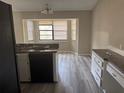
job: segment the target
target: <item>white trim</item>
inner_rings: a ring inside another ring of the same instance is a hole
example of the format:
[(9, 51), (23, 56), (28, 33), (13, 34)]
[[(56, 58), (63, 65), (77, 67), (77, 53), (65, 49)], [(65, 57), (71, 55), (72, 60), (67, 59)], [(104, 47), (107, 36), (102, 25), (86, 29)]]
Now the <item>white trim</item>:
[(91, 54), (87, 53), (83, 53), (85, 54), (78, 54), (78, 56), (91, 56)]
[(78, 54), (77, 52), (71, 51), (59, 51), (56, 53), (71, 53), (77, 56), (91, 56), (91, 54), (89, 53)]
[(77, 56), (78, 56), (80, 55), (76, 52), (72, 51), (58, 51), (58, 53), (69, 53), (73, 54)]
[(58, 58), (56, 53), (53, 53), (53, 70), (54, 78), (54, 82), (58, 82), (59, 80), (59, 75), (58, 72), (59, 74), (58, 69)]
[(124, 56), (124, 50), (122, 50), (112, 46), (108, 46), (108, 49), (113, 51), (123, 56)]
[(78, 56), (79, 55), (78, 52), (73, 52), (74, 55)]
[(72, 51), (59, 51), (58, 49), (58, 53), (75, 53)]

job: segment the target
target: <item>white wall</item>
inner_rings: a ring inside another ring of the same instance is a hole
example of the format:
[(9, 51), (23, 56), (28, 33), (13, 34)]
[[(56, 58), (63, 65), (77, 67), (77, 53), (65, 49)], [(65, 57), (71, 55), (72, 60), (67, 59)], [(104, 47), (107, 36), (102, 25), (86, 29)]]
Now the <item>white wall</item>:
[(108, 48), (106, 47), (111, 46), (119, 49), (121, 44), (122, 50), (124, 50), (124, 0), (99, 0), (99, 3), (98, 1), (97, 5), (93, 11), (93, 23), (92, 28), (93, 26), (92, 35), (92, 48)]
[(71, 22), (71, 28), (70, 26), (71, 30), (71, 46), (72, 50), (76, 55), (78, 52), (78, 39), (79, 27), (79, 23), (78, 25), (79, 21), (78, 19), (72, 19)]
[(17, 43), (23, 43), (24, 42), (23, 33), (23, 29), (22, 24), (23, 26), (22, 21), (22, 17), (21, 13), (15, 12), (13, 13), (14, 23), (14, 27), (16, 40)]

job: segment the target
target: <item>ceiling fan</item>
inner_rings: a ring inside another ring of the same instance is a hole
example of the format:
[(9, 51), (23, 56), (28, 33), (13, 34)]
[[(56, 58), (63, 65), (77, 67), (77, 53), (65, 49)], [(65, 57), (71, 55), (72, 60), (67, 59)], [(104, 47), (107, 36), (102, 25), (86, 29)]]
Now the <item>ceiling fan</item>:
[(53, 14), (53, 9), (48, 7), (50, 6), (47, 4), (45, 4), (45, 7), (41, 10), (41, 14)]

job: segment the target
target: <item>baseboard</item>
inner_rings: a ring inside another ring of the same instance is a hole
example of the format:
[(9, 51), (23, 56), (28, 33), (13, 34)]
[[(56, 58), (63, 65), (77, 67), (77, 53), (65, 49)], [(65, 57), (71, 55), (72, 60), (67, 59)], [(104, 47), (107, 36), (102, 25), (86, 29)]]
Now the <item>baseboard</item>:
[(78, 54), (77, 52), (71, 51), (58, 51), (58, 53), (71, 53), (77, 56), (91, 56), (91, 54), (89, 53)]
[(83, 53), (85, 54), (78, 54), (78, 56), (91, 56), (91, 54), (87, 53)]
[(59, 51), (56, 53), (73, 53), (73, 51)]

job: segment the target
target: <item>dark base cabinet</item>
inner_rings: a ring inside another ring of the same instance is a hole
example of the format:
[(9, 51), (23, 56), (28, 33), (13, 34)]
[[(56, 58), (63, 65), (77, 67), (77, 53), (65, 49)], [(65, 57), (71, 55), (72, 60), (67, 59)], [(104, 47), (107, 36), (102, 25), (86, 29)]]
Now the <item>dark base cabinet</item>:
[(49, 52), (51, 53), (42, 52), (44, 53), (30, 53), (29, 56), (30, 63), (31, 77), (31, 82), (36, 83), (34, 82), (38, 83), (42, 83), (53, 82), (53, 53)]

